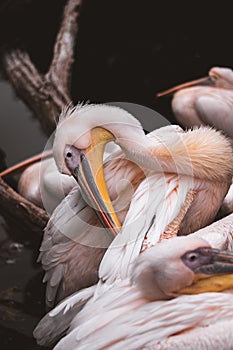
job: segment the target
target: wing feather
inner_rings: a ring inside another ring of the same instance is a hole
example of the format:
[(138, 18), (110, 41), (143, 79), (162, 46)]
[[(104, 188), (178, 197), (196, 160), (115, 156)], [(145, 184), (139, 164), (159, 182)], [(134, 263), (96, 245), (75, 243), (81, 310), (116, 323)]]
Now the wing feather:
[(71, 321), (74, 317), (79, 311), (82, 307), (92, 296), (96, 286), (92, 286), (81, 291), (65, 299), (60, 303), (50, 312), (45, 315), (38, 324), (33, 333), (33, 334), (37, 341), (37, 343), (43, 346), (51, 346), (66, 332), (70, 325)]
[[(55, 350), (67, 349), (71, 343), (74, 349), (81, 350), (89, 348), (93, 350), (107, 349), (116, 350), (126, 349), (129, 350), (138, 350), (155, 346), (165, 339), (178, 333), (188, 331), (194, 328), (205, 327), (210, 324), (214, 324), (222, 320), (230, 320), (232, 316), (233, 307), (231, 294), (223, 293), (203, 293), (191, 297), (186, 295), (180, 296), (174, 299), (165, 301), (157, 301), (148, 303), (138, 304), (136, 308), (134, 303), (128, 303), (128, 308), (120, 308), (121, 312), (119, 315), (110, 313), (107, 308), (104, 318), (105, 327), (94, 317), (92, 325), (89, 319), (88, 324), (83, 324), (83, 319), (78, 320), (84, 311), (84, 308), (76, 317), (76, 327), (56, 345)], [(138, 297), (131, 288), (133, 299)], [(88, 332), (83, 333), (83, 329), (87, 328)], [(109, 318), (106, 320), (106, 312)]]
[(154, 244), (159, 241), (160, 236), (164, 231), (166, 227), (178, 214), (185, 200), (188, 191), (194, 186), (191, 178), (183, 176), (179, 176), (172, 174), (166, 174), (162, 176), (159, 174), (152, 174), (147, 177), (139, 186), (134, 195), (120, 234), (114, 240), (111, 244), (102, 261), (100, 266), (99, 275), (102, 281), (108, 281), (108, 284), (114, 283), (115, 280), (123, 279), (127, 277), (129, 273), (131, 265), (140, 252), (145, 237), (146, 235), (148, 244)]
[[(72, 259), (78, 260), (79, 257), (83, 252), (82, 244), (87, 242), (88, 238), (82, 239), (82, 234), (86, 233), (87, 237), (89, 230), (84, 231), (89, 219), (89, 223), (93, 217), (93, 211), (83, 200), (79, 188), (76, 186), (54, 211), (45, 230), (44, 237), (40, 248), (40, 252), (38, 260), (41, 261), (43, 269), (45, 270), (44, 282), (47, 282), (46, 291), (46, 302), (49, 307), (53, 306), (57, 298), (64, 297), (64, 281), (67, 270), (68, 264), (72, 263)], [(94, 227), (90, 226), (90, 234)], [(75, 283), (78, 290), (79, 283)]]

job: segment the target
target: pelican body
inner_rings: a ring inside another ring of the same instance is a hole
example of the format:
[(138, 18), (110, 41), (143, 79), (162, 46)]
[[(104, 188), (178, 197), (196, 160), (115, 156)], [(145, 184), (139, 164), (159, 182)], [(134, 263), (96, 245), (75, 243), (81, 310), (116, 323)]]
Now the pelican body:
[[(110, 232), (119, 229), (116, 216), (111, 217), (114, 209), (109, 203), (108, 187), (104, 181), (102, 169), (96, 162), (99, 158), (98, 149), (103, 154), (103, 144), (108, 140), (114, 140), (122, 149), (124, 158), (126, 155), (129, 161), (144, 170), (145, 175), (134, 192), (122, 227), (110, 244), (101, 262), (98, 274), (99, 280), (97, 285), (81, 291), (62, 302), (43, 319), (35, 331), (35, 335), (40, 344), (57, 340), (71, 324), (68, 335), (56, 345), (56, 349), (83, 348), (96, 345), (99, 350), (105, 347), (96, 341), (83, 340), (92, 332), (96, 333), (96, 326), (104, 330), (106, 325), (114, 320), (116, 316), (122, 314), (122, 309), (130, 311), (137, 307), (140, 298), (140, 307), (149, 298), (144, 291), (139, 296), (137, 287), (136, 298), (131, 288), (137, 257), (154, 246), (159, 251), (164, 240), (175, 236), (179, 234), (187, 234), (203, 226), (213, 219), (229, 186), (232, 173), (232, 166), (230, 160), (232, 156), (232, 150), (229, 142), (220, 132), (207, 128), (202, 128), (186, 132), (173, 127), (169, 132), (169, 138), (159, 130), (155, 135), (145, 136), (142, 130), (132, 116), (120, 110), (119, 121), (114, 121), (119, 108), (114, 109), (112, 124), (106, 117), (111, 110), (109, 106), (93, 106), (82, 110), (74, 110), (67, 119), (63, 119), (57, 130), (54, 145), (54, 157), (60, 171), (72, 175), (79, 180), (81, 176), (83, 183), (81, 187), (85, 195), (97, 197), (98, 210), (103, 200), (108, 212), (107, 224), (112, 225)], [(172, 297), (174, 291), (183, 290), (201, 278), (193, 277), (170, 292), (165, 294), (164, 299)], [(94, 309), (103, 320), (97, 324), (95, 316), (91, 321), (91, 328), (89, 321)], [(135, 141), (135, 135), (140, 136), (140, 143), (143, 147), (139, 149)], [(109, 310), (105, 300), (110, 301), (110, 311), (105, 315), (98, 311)], [(207, 197), (213, 206), (205, 205)], [(122, 135), (119, 125), (125, 125)], [(55, 335), (51, 322), (56, 324)], [(70, 310), (64, 318), (63, 310)], [(116, 309), (112, 306), (116, 296)], [(201, 247), (210, 247), (207, 242)], [(88, 153), (93, 151), (96, 158)], [(110, 346), (116, 341), (111, 339)], [(61, 249), (61, 258), (65, 250)], [(80, 308), (87, 303), (80, 313)], [(69, 132), (72, 125), (73, 134)], [(71, 236), (74, 241), (78, 238)], [(122, 300), (123, 305), (117, 303)], [(100, 147), (97, 140), (99, 136)], [(201, 209), (204, 204), (205, 211)], [(103, 220), (107, 219), (103, 214)], [(157, 293), (155, 299), (159, 297)]]
[[(230, 137), (232, 143), (233, 135), (233, 72), (231, 68), (219, 67), (214, 67), (210, 69), (208, 78), (203, 78), (179, 85), (156, 95), (159, 97), (173, 92), (172, 105), (172, 109), (178, 122), (184, 127), (189, 127), (204, 125), (209, 125), (223, 131), (226, 136)], [(225, 216), (233, 212), (233, 185), (228, 194), (223, 203), (220, 214), (221, 216)]]
[(43, 208), (51, 214), (58, 205), (62, 200), (72, 189), (77, 183), (73, 178), (59, 173), (56, 166), (55, 162), (53, 158), (48, 158), (29, 166), (22, 174), (20, 177), (18, 185), (18, 190), (20, 194), (38, 206)]
[[(213, 248), (203, 237), (208, 237), (207, 228), (186, 237), (174, 237), (156, 244), (137, 257), (128, 277), (121, 280), (109, 289), (105, 289), (103, 293), (99, 294), (99, 285), (79, 292), (66, 299), (42, 319), (36, 329), (34, 334), (40, 344), (49, 344), (53, 341), (59, 339), (59, 333), (68, 328), (67, 334), (57, 344), (53, 350), (74, 349), (79, 350), (89, 348), (94, 350), (107, 349), (115, 350), (120, 349), (176, 349), (180, 350), (202, 348), (208, 350), (218, 350), (221, 343), (223, 349), (230, 350), (232, 345), (231, 327), (233, 310), (231, 289), (233, 285), (233, 252)], [(223, 243), (229, 248), (228, 242), (232, 241), (232, 216), (208, 227), (215, 237), (215, 246), (221, 247)], [(80, 312), (80, 309), (85, 299), (90, 299)]]
[[(229, 142), (220, 132), (205, 127), (185, 132), (177, 126), (171, 126), (159, 129), (149, 135), (145, 135), (141, 125), (130, 113), (118, 107), (103, 105), (87, 105), (69, 109), (61, 117), (56, 131), (53, 148), (53, 154), (58, 169), (62, 174), (71, 175), (78, 180), (87, 203), (82, 199), (79, 188), (73, 190), (55, 210), (45, 230), (39, 258), (46, 273), (44, 280), (47, 284), (46, 302), (49, 307), (79, 289), (89, 286), (98, 280), (98, 268), (104, 254), (116, 235), (115, 244), (127, 244), (126, 255), (129, 260), (125, 266), (137, 256), (141, 251), (161, 240), (178, 234), (188, 234), (212, 222), (230, 185), (232, 173), (232, 150)], [(140, 238), (135, 245), (129, 244), (131, 233), (130, 229), (122, 229), (121, 224), (125, 225), (126, 212), (129, 218), (126, 223), (138, 224)], [(114, 263), (121, 260), (121, 251), (115, 250), (116, 254), (107, 265), (103, 263), (101, 271), (101, 279), (105, 274), (115, 276)], [(113, 142), (122, 149), (112, 153), (103, 167), (103, 156), (105, 147), (108, 142)], [(152, 218), (155, 222), (155, 231), (150, 235), (141, 234), (146, 226), (149, 230)], [(129, 209), (132, 199), (137, 204), (136, 209)], [(95, 212), (97, 212), (105, 231), (99, 224)], [(125, 180), (119, 188), (115, 186), (121, 179)], [(132, 192), (127, 190), (130, 182)], [(105, 266), (109, 266), (109, 271), (104, 271)]]
[(178, 122), (185, 127), (191, 128), (189, 127), (204, 125), (209, 125), (214, 127), (219, 130), (223, 130), (226, 135), (233, 138), (233, 125), (232, 121), (233, 113), (233, 73), (232, 69), (223, 67), (214, 67), (210, 69), (208, 78), (199, 79), (191, 82), (182, 84), (158, 94), (156, 96), (162, 96), (173, 92), (172, 105), (172, 109)]

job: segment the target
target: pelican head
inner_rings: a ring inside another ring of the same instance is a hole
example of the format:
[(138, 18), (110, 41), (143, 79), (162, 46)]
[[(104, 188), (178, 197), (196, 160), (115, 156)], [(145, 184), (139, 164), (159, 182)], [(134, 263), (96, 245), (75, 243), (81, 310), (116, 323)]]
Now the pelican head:
[(214, 82), (217, 87), (232, 89), (233, 87), (233, 73), (232, 69), (223, 67), (214, 67), (210, 69), (209, 74), (210, 79)]
[(185, 83), (183, 83), (156, 94), (156, 97), (160, 97), (175, 93), (183, 89), (184, 89), (199, 85), (212, 85), (219, 88), (232, 89), (233, 87), (233, 70), (229, 68), (221, 67), (212, 67), (209, 71), (208, 76), (190, 81)]
[[(138, 120), (125, 110), (118, 107), (107, 105), (78, 105), (76, 108), (68, 109), (62, 116), (56, 130), (53, 148), (53, 152), (56, 164), (60, 172), (65, 174), (72, 175), (77, 179), (89, 204), (95, 207), (100, 214), (100, 218), (104, 225), (108, 227), (111, 226), (113, 231), (120, 227), (120, 223), (114, 211), (109, 197), (104, 178), (103, 165), (103, 156), (105, 145), (109, 142), (113, 141), (119, 145), (124, 149), (130, 149), (129, 144), (136, 140), (144, 135), (142, 127)], [(114, 236), (116, 232), (112, 232)]]
[[(71, 152), (73, 156), (74, 149), (75, 147), (79, 151), (86, 151), (94, 143), (96, 147), (100, 143), (106, 144), (107, 142), (114, 141), (117, 143), (124, 143), (124, 140), (130, 139), (134, 136), (139, 136), (142, 132), (144, 135), (140, 122), (124, 109), (114, 106), (98, 104), (100, 105), (79, 105), (74, 108), (68, 109), (64, 112), (60, 118), (60, 121), (57, 127), (53, 147), (54, 157), (59, 171), (66, 174), (71, 175), (72, 171), (72, 161), (69, 159), (69, 166), (64, 161), (64, 157), (70, 157)], [(80, 153), (78, 151), (77, 156), (80, 157)], [(74, 158), (75, 163), (79, 159)], [(74, 148), (68, 149), (72, 145)]]
[(138, 285), (144, 297), (150, 300), (168, 299), (181, 294), (194, 294), (208, 292), (216, 292), (228, 289), (233, 287), (233, 252), (214, 249), (203, 239), (195, 237), (188, 236), (186, 237), (177, 237), (167, 240), (165, 240), (141, 254), (137, 259), (133, 271), (132, 280)]

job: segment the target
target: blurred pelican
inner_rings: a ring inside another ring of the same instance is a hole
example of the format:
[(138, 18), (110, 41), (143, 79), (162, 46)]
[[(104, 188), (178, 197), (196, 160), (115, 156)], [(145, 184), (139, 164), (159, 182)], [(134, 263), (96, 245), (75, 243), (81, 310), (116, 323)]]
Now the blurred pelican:
[[(232, 294), (227, 294), (233, 286), (233, 253), (221, 250), (223, 246), (227, 249), (232, 248), (233, 222), (233, 214), (214, 224), (186, 237), (174, 237), (156, 244), (136, 258), (127, 276), (112, 287), (104, 290), (99, 294), (100, 281), (98, 285), (79, 292), (62, 301), (59, 305), (42, 319), (33, 333), (40, 345), (51, 345), (61, 337), (68, 328), (67, 335), (59, 341), (53, 350), (85, 349), (90, 348), (94, 350), (107, 349), (132, 349), (197, 349), (216, 350), (220, 348), (230, 350), (232, 343), (232, 333), (233, 317)], [(90, 299), (80, 312), (85, 299)], [(112, 253), (108, 250), (106, 254)]]
[(18, 190), (20, 194), (38, 206), (46, 209), (47, 212), (52, 213), (53, 211), (58, 205), (62, 200), (71, 190), (77, 183), (73, 178), (59, 173), (56, 166), (54, 159), (50, 158), (51, 159), (46, 159), (29, 166), (22, 174), (19, 179), (18, 186)]
[[(134, 194), (134, 200), (137, 204), (137, 210), (131, 209), (128, 213), (130, 219), (127, 223), (137, 224), (136, 229), (138, 236), (135, 244), (128, 244), (132, 233), (130, 229), (125, 230), (114, 243), (120, 245), (125, 244), (126, 248), (123, 252), (119, 249), (110, 263), (102, 265), (101, 274), (105, 275), (104, 267), (108, 266), (109, 270), (107, 274), (115, 278), (115, 272), (111, 271), (122, 258), (122, 253), (129, 262), (138, 255), (140, 251), (162, 239), (177, 234), (190, 233), (212, 222), (229, 187), (232, 170), (232, 150), (226, 138), (214, 129), (202, 128), (184, 133), (181, 128), (172, 126), (160, 129), (146, 136), (139, 122), (126, 111), (117, 107), (102, 105), (89, 105), (66, 111), (57, 127), (53, 150), (54, 157), (60, 171), (77, 178), (88, 201), (98, 212), (103, 225), (109, 230), (110, 235), (102, 229), (96, 227), (97, 222), (93, 209), (86, 205), (80, 195), (79, 189), (75, 189), (64, 200), (55, 211), (45, 231), (40, 257), (42, 265), (46, 272), (47, 290), (46, 302), (51, 307), (56, 299), (60, 300), (78, 289), (95, 283), (98, 278), (97, 270), (103, 255), (115, 235), (119, 233), (132, 197), (126, 190), (127, 181), (131, 183)], [(108, 141), (113, 141), (121, 147), (122, 151), (114, 152), (103, 170), (102, 161), (104, 146)], [(118, 191), (114, 185), (121, 179), (127, 180)], [(153, 235), (148, 235), (153, 221)], [(146, 239), (144, 232), (146, 226), (148, 231)], [(104, 171), (107, 182), (107, 187), (104, 180)], [(114, 200), (114, 209), (110, 200)]]
[[(233, 72), (231, 68), (214, 67), (209, 70), (209, 77), (204, 78), (192, 81), (192, 82), (182, 84), (158, 94), (157, 97), (161, 97), (167, 94), (174, 93), (172, 101), (172, 109), (178, 122), (185, 127), (190, 127), (204, 125), (214, 126), (217, 130), (223, 130), (226, 135), (233, 138)], [(204, 83), (209, 85), (200, 85)]]
[[(178, 122), (184, 127), (190, 127), (204, 125), (214, 126), (216, 129), (224, 131), (225, 135), (233, 139), (233, 72), (231, 68), (214, 67), (209, 70), (209, 77), (203, 78), (182, 84), (157, 94), (158, 98), (167, 94), (174, 93), (172, 101), (172, 109)], [(233, 212), (233, 184), (222, 204), (220, 215), (223, 216)], [(204, 83), (209, 85), (200, 85)]]
[(50, 214), (77, 183), (73, 178), (59, 173), (54, 160), (52, 156), (53, 154), (52, 150), (50, 150), (29, 158), (0, 172), (0, 177), (6, 177), (13, 174), (22, 172), (19, 178), (18, 185), (18, 192), (30, 201), (40, 207), (46, 209)]

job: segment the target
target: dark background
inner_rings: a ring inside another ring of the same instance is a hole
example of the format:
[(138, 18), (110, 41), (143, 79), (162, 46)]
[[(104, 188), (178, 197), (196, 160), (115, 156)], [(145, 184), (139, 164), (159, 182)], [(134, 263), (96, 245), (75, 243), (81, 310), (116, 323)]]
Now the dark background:
[[(155, 101), (155, 92), (183, 81), (206, 75), (209, 69), (215, 65), (231, 67), (233, 60), (232, 37), (232, 11), (226, 6), (227, 2), (206, 2), (191, 1), (181, 2), (177, 1), (97, 0), (84, 0), (82, 9), (74, 63), (72, 75), (72, 96), (75, 102), (81, 100), (94, 102), (121, 101), (134, 102), (167, 112), (164, 101)], [(29, 52), (33, 61), (42, 72), (46, 71), (51, 60), (54, 41), (61, 18), (64, 0), (5, 0), (0, 7), (0, 41), (1, 47), (22, 47)]]
[[(165, 97), (159, 100), (155, 98), (155, 93), (179, 83), (207, 75), (209, 69), (214, 66), (233, 67), (232, 28), (232, 12), (229, 6), (230, 2), (203, 2), (192, 1), (180, 2), (176, 1), (84, 0), (82, 9), (75, 53), (75, 60), (72, 71), (71, 89), (72, 97), (75, 102), (82, 101), (99, 102), (122, 101), (140, 104), (151, 108), (159, 112), (171, 121), (175, 122), (170, 106), (171, 96)], [(5, 162), (8, 166), (42, 150), (46, 139), (32, 113), (18, 100), (6, 79), (1, 61), (4, 52), (12, 48), (22, 48), (29, 52), (32, 60), (41, 72), (46, 72), (52, 56), (54, 42), (61, 18), (65, 0), (6, 0), (0, 3), (0, 147), (5, 154), (5, 159), (0, 153), (1, 163)], [(4, 219), (0, 216), (0, 325), (1, 349), (14, 349), (20, 347), (25, 350), (37, 349), (31, 334), (32, 330), (44, 312), (43, 300), (44, 292), (41, 283), (41, 270), (35, 262), (40, 238), (32, 237), (29, 232), (24, 232), (20, 225), (12, 223), (10, 218)], [(19, 253), (10, 243), (19, 242), (24, 245)]]

